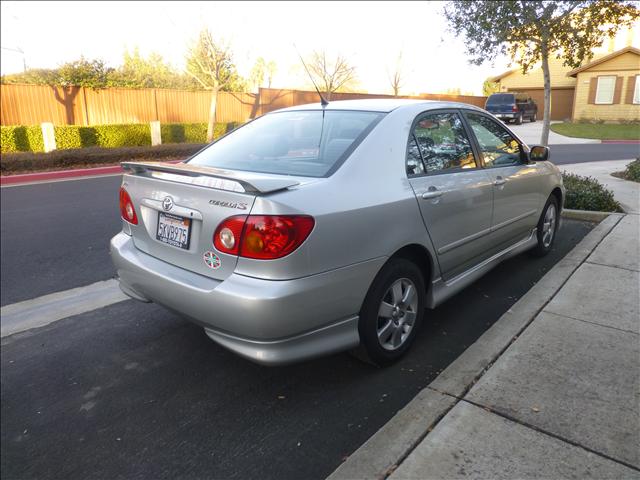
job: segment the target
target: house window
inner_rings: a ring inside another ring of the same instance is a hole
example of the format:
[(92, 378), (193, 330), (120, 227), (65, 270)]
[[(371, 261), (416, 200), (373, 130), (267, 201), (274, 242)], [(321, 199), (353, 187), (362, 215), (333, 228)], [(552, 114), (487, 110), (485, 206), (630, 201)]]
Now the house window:
[(612, 104), (613, 102), (614, 93), (616, 82), (617, 76), (598, 76), (595, 104)]
[(633, 103), (636, 104), (640, 104), (640, 75), (636, 75), (635, 80), (635, 85), (633, 99)]

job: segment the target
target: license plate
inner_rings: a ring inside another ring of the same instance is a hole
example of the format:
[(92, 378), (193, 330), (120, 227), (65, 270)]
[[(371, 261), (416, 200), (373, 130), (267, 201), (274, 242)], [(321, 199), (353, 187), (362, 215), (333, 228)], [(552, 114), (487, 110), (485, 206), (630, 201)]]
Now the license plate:
[(156, 239), (164, 243), (183, 249), (188, 250), (190, 241), (190, 235), (191, 219), (181, 217), (170, 214), (159, 212), (158, 219), (158, 223), (156, 235)]

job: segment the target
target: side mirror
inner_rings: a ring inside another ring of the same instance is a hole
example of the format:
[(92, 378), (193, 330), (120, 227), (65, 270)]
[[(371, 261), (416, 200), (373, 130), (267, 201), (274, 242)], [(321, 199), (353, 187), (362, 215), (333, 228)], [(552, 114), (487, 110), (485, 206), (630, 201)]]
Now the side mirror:
[(548, 147), (539, 145), (531, 147), (529, 154), (529, 160), (533, 162), (540, 161), (545, 161), (549, 159), (549, 155), (550, 151)]

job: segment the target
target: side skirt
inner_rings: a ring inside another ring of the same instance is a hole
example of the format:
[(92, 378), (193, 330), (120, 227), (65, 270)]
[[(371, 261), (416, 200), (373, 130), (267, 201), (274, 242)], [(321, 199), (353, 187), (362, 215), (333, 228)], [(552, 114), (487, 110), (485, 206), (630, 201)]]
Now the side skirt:
[(466, 271), (447, 281), (444, 281), (441, 276), (433, 281), (427, 300), (427, 308), (434, 308), (462, 290), (474, 282), (500, 263), (505, 260), (532, 248), (537, 244), (537, 230), (535, 227), (530, 234), (525, 238), (478, 264)]

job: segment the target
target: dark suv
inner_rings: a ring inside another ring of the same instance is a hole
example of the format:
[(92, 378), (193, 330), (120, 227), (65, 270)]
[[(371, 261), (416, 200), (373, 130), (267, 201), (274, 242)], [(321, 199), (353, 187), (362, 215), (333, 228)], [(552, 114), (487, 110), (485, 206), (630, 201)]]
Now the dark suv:
[(518, 125), (522, 123), (525, 118), (534, 123), (537, 119), (537, 105), (530, 97), (525, 94), (517, 93), (494, 93), (487, 98), (485, 109), (498, 118), (506, 122), (513, 121)]

